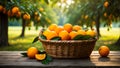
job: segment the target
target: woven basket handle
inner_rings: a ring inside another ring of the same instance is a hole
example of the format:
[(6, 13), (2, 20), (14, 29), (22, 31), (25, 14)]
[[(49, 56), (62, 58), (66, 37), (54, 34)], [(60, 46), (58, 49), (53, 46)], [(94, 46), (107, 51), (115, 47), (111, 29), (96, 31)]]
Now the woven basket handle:
[(39, 36), (43, 33), (44, 29), (45, 28), (41, 28), (39, 34)]

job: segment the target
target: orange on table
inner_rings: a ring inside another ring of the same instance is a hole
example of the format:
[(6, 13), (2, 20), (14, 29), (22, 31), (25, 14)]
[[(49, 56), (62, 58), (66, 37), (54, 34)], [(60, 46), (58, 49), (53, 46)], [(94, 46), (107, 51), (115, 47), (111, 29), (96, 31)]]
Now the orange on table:
[(72, 25), (68, 23), (63, 26), (65, 30), (69, 33), (71, 32), (73, 27), (72, 26)]
[(56, 33), (58, 34), (62, 31), (64, 30), (63, 26), (58, 26), (55, 30)]
[(75, 31), (71, 31), (69, 34), (71, 38), (72, 39), (78, 35), (79, 34)]
[(74, 25), (73, 28), (73, 30), (77, 31), (81, 29), (81, 26), (77, 25)]
[(61, 37), (61, 40), (69, 40), (70, 38), (69, 33), (65, 30), (64, 30), (59, 33), (59, 37)]
[(32, 59), (33, 58), (35, 58), (35, 54), (38, 54), (38, 49), (35, 47), (31, 47), (29, 48), (28, 48), (27, 52), (27, 56)]
[(51, 40), (53, 38), (58, 36), (58, 34), (54, 31), (50, 31), (48, 35), (46, 35), (47, 39), (47, 40)]
[(44, 60), (46, 58), (46, 54), (36, 54), (35, 57), (37, 60)]
[(86, 33), (86, 34), (92, 36), (90, 37), (94, 37), (96, 34), (97, 33), (93, 30), (88, 30)]
[(83, 30), (78, 30), (77, 33), (81, 35), (86, 35), (86, 32)]
[(53, 31), (58, 27), (57, 24), (52, 24), (47, 28), (52, 31)]
[(109, 55), (110, 49), (106, 46), (100, 46), (99, 48), (99, 52), (100, 56), (105, 57), (107, 57)]

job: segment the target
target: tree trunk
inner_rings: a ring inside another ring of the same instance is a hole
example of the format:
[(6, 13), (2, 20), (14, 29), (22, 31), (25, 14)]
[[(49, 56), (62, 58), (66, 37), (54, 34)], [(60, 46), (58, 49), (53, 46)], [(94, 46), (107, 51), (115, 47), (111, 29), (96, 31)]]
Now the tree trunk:
[(115, 45), (119, 45), (120, 47), (120, 35), (119, 38), (117, 41), (116, 43), (115, 41)]
[(22, 19), (22, 32), (20, 36), (20, 37), (24, 37), (25, 35), (25, 31), (26, 23), (24, 19)]
[(99, 12), (96, 18), (96, 25), (97, 37), (99, 40), (100, 35), (101, 37), (100, 32), (100, 15)]
[(0, 13), (0, 46), (5, 46), (9, 45), (8, 40), (8, 18), (7, 14)]

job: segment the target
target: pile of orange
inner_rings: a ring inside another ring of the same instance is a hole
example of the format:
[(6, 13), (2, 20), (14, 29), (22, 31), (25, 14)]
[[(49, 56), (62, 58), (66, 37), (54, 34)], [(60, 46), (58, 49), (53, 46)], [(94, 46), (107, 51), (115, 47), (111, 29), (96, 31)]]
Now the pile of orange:
[(20, 7), (14, 6), (12, 9), (7, 11), (7, 15), (10, 17), (14, 16), (19, 17), (21, 16), (21, 12), (19, 8)]
[(21, 13), (19, 7), (16, 6), (12, 7), (13, 8), (7, 11), (5, 7), (1, 5), (0, 6), (0, 12), (1, 12), (8, 15), (10, 17), (14, 16), (19, 17), (21, 16)]
[(43, 35), (45, 36), (47, 40), (50, 40), (56, 37), (60, 37), (62, 41), (63, 40), (72, 40), (78, 35), (82, 35), (83, 36), (88, 35), (92, 37), (95, 37), (96, 36), (96, 32), (93, 30), (86, 30), (88, 31), (83, 30), (81, 26), (77, 25), (75, 25), (73, 26), (72, 24), (68, 23), (66, 24), (62, 25), (64, 26), (59, 26), (56, 24), (51, 24), (50, 27), (49, 25), (47, 29), (43, 31)]
[(2, 5), (0, 5), (0, 12), (3, 12), (1, 13), (6, 14), (7, 12), (6, 8)]

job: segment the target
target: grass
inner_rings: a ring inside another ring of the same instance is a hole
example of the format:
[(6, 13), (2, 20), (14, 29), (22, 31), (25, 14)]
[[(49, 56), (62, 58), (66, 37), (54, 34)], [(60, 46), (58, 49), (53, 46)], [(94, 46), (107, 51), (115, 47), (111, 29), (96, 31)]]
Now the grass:
[[(23, 28), (19, 27), (9, 27), (9, 33), (8, 31), (9, 35), (9, 40), (10, 46), (8, 46), (0, 47), (0, 51), (5, 51), (3, 50), (12, 51), (17, 51), (15, 50), (19, 51), (23, 51), (28, 49), (29, 47), (34, 46), (38, 48), (39, 50), (43, 50), (42, 44), (39, 42), (35, 42), (37, 43), (32, 44), (33, 39), (39, 34), (39, 30), (35, 30), (34, 26), (33, 28), (32, 26), (31, 30), (28, 30), (28, 28), (26, 28), (25, 35), (25, 37), (23, 38), (18, 37), (20, 36), (21, 30)], [(101, 28), (100, 31), (102, 36), (96, 43), (94, 50), (98, 50), (98, 49), (101, 45), (105, 45), (109, 47), (111, 51), (112, 50), (119, 51), (120, 50), (120, 46), (117, 46), (112, 43), (115, 43), (116, 41), (119, 37), (120, 31), (119, 32), (120, 29), (118, 28), (113, 28), (109, 31), (107, 31), (107, 28)]]
[(94, 50), (98, 50), (98, 49), (101, 45), (105, 45), (109, 47), (111, 49), (109, 50), (116, 51), (120, 51), (120, 45), (118, 46), (113, 44), (118, 40), (120, 33), (120, 28), (113, 28), (109, 31), (107, 31), (107, 28), (101, 28), (100, 31), (102, 36), (100, 38), (97, 42), (95, 47)]
[(31, 28), (31, 31), (30, 29), (29, 31), (27, 27), (25, 31), (25, 36), (26, 37), (22, 38), (19, 37), (21, 33), (22, 27), (9, 27), (9, 33), (8, 31), (9, 37), (9, 42), (10, 46), (7, 46), (0, 48), (0, 50), (4, 51), (2, 50), (13, 51), (17, 51), (15, 50), (20, 51), (27, 50), (29, 47), (34, 46), (38, 48), (39, 49), (43, 49), (41, 45), (41, 43), (37, 42), (33, 44), (32, 43), (33, 39), (39, 34), (39, 30), (35, 30), (35, 28)]

